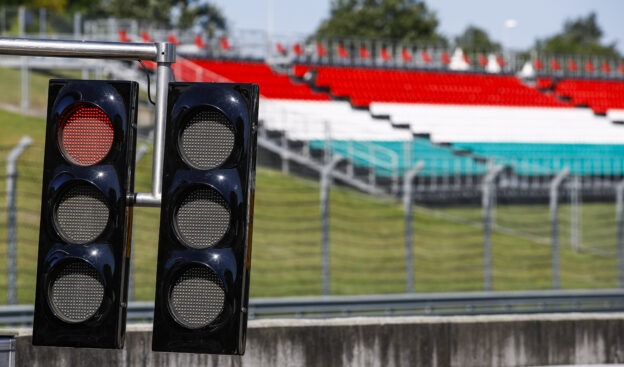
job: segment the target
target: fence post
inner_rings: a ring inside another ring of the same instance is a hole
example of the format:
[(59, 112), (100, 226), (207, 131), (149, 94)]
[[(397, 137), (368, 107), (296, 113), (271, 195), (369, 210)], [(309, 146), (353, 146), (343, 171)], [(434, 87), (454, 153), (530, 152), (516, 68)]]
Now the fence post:
[[(21, 56), (21, 74), (20, 72), (21, 78), (20, 85), (21, 83), (20, 107), (22, 112), (28, 112), (30, 107), (29, 92), (29, 73), (28, 62), (29, 58), (26, 56)], [(20, 37), (25, 37), (26, 17), (26, 9), (23, 5), (18, 8), (19, 28), (19, 33)]]
[(421, 172), (424, 167), (424, 162), (421, 160), (405, 174), (403, 184), (403, 201), (404, 209), (405, 231), (406, 259), (406, 292), (411, 294), (414, 290), (414, 262), (413, 239), (413, 197), (413, 179)]
[(579, 176), (574, 176), (571, 183), (570, 188), (570, 217), (570, 242), (571, 246), (574, 251), (578, 251), (580, 247), (581, 243), (581, 238), (582, 234), (581, 229), (581, 207), (582, 203), (580, 195), (581, 187), (581, 182)]
[(17, 207), (16, 203), (17, 197), (16, 189), (17, 185), (17, 160), (27, 147), (32, 144), (32, 139), (28, 136), (24, 136), (20, 141), (16, 147), (11, 150), (7, 158), (7, 164), (6, 168), (7, 176), (7, 225), (8, 247), (8, 288), (7, 292), (8, 300), (8, 304), (12, 305), (17, 303), (17, 281), (16, 277), (17, 237), (17, 226), (16, 213)]
[(320, 182), (320, 194), (321, 216), (321, 222), (322, 228), (321, 235), (322, 257), (322, 295), (330, 295), (330, 260), (329, 247), (330, 243), (329, 232), (329, 222), (330, 218), (329, 207), (329, 191), (331, 184), (331, 175), (336, 166), (345, 158), (339, 155), (337, 155), (332, 157), (331, 161), (322, 168)]
[[(135, 251), (134, 250), (134, 239), (132, 239), (130, 266), (129, 269), (129, 283), (128, 288), (129, 292), (128, 297), (129, 301), (133, 301), (135, 294), (135, 274), (134, 255)], [(138, 148), (135, 155), (135, 165), (139, 162), (144, 155), (148, 152), (148, 148), (146, 144), (141, 144)], [(133, 233), (134, 231), (134, 221), (133, 223)]]
[(624, 221), (624, 179), (616, 185), (616, 214), (617, 236), (617, 284), (618, 288), (624, 287), (624, 227), (623, 229)]
[(553, 289), (559, 289), (560, 285), (559, 272), (559, 244), (558, 239), (559, 235), (558, 228), (558, 191), (559, 187), (565, 179), (570, 173), (569, 169), (566, 167), (554, 177), (550, 184), (550, 205), (551, 231), (552, 253), (552, 285)]
[(484, 291), (492, 291), (492, 260), (491, 247), (492, 215), (492, 207), (494, 203), (494, 195), (495, 185), (494, 183), (499, 174), (503, 171), (504, 166), (500, 165), (496, 165), (491, 168), (484, 178), (482, 184), (482, 202), (483, 214), (484, 236), (484, 248), (483, 252), (484, 260)]

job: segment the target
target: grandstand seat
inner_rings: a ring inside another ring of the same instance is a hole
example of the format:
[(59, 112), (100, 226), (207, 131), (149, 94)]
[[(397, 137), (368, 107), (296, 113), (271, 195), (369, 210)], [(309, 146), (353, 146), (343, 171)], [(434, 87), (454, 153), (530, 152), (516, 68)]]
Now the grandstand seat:
[(361, 45), (359, 48), (359, 55), (360, 59), (366, 60), (370, 59), (370, 53), (368, 49), (365, 45)]
[(446, 104), (478, 104), (491, 105), (569, 107), (569, 105), (551, 96), (543, 94), (533, 88), (525, 86), (514, 76), (502, 75), (485, 75), (444, 72), (432, 72), (405, 70), (395, 70), (325, 66), (317, 66), (316, 85), (320, 87), (328, 87), (333, 95), (349, 97), (354, 106), (366, 106), (373, 102), (433, 103)]
[(505, 67), (505, 60), (503, 56), (502, 55), (498, 55), (497, 54), (496, 59), (500, 67), (503, 68)]
[[(305, 84), (294, 84), (287, 75), (278, 74), (272, 71), (268, 65), (262, 62), (239, 61), (198, 59), (193, 61), (198, 65), (230, 80), (236, 82), (252, 82), (260, 85), (260, 94), (268, 98), (316, 100), (329, 100), (326, 94), (313, 91)], [(300, 71), (305, 74), (308, 70), (304, 68)]]
[(382, 47), (380, 50), (380, 57), (382, 61), (387, 62), (392, 60), (392, 57), (389, 51), (388, 51), (387, 47)]
[(595, 67), (592, 61), (590, 60), (586, 60), (584, 64), (584, 68), (586, 72), (591, 73), (592, 73), (595, 71)]
[(540, 58), (535, 58), (533, 62), (533, 66), (535, 69), (536, 70), (541, 71), (544, 67), (543, 63)]
[(449, 105), (389, 103), (371, 103), (370, 108), (372, 114), (389, 116), (393, 124), (408, 124), (413, 134), (428, 134), (432, 141), (440, 143), (453, 142), (562, 143), (579, 144), (614, 144), (624, 141), (624, 127), (612, 124), (608, 119), (595, 116), (591, 111), (571, 108), (551, 108), (529, 107)]
[(482, 67), (486, 67), (488, 63), (488, 61), (487, 57), (483, 54), (479, 54), (478, 57), (478, 64)]
[(231, 50), (231, 46), (229, 41), (227, 37), (223, 36), (221, 38), (220, 36), (219, 43), (220, 49), (223, 51), (229, 51)]
[(404, 129), (396, 129), (386, 120), (375, 119), (366, 111), (353, 110), (348, 103), (332, 101), (316, 101), (267, 99), (260, 105), (260, 117), (268, 129), (284, 130), (287, 137), (293, 140), (316, 140), (335, 139), (368, 141), (372, 140), (397, 141), (406, 141), (411, 140), (412, 136), (410, 132)]
[(120, 29), (118, 33), (119, 35), (119, 41), (122, 42), (131, 42), (131, 40), (127, 34), (127, 31), (124, 29)]
[(620, 109), (624, 108), (624, 82), (617, 80), (601, 80), (579, 79), (563, 79), (556, 84), (555, 91), (558, 95), (569, 98), (571, 102), (576, 105), (586, 105), (592, 108), (595, 113), (604, 114), (610, 109)]
[(151, 37), (148, 32), (144, 31), (142, 32), (141, 33), (141, 40), (144, 42), (148, 43), (152, 43), (153, 41)]
[(401, 56), (404, 63), (409, 63), (413, 60), (411, 52), (405, 47), (403, 47), (401, 51)]
[(305, 53), (304, 52), (303, 48), (300, 43), (295, 43), (292, 47), (293, 51), (296, 56), (301, 56)]
[(282, 44), (283, 43), (277, 42), (276, 45), (276, 52), (281, 55), (285, 55), (287, 54), (287, 50), (286, 49)]
[(422, 50), (421, 53), (421, 58), (424, 63), (430, 63), (432, 60), (430, 55), (428, 51), (426, 50)]
[(180, 42), (175, 35), (175, 34), (170, 33), (167, 37), (167, 42), (177, 45), (178, 45), (182, 44)]
[(445, 51), (442, 51), (441, 54), (440, 59), (443, 64), (446, 65), (450, 64), (451, 61), (450, 58), (449, 54)]
[(203, 49), (206, 46), (201, 35), (200, 34), (196, 34), (194, 38), (194, 43), (199, 49)]
[(349, 53), (346, 48), (343, 44), (339, 44), (337, 47), (337, 53), (339, 57), (339, 58), (344, 59), (349, 57)]
[(319, 42), (319, 43), (316, 44), (316, 49), (317, 57), (321, 58), (327, 56), (327, 51), (323, 45), (323, 44)]

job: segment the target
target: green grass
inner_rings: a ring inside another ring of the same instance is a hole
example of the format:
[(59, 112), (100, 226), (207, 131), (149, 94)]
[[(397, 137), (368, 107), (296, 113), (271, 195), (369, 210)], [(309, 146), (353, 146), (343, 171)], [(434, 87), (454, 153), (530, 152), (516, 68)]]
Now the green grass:
[[(286, 175), (260, 166), (257, 172), (252, 256), (251, 293), (252, 297), (316, 295), (321, 294), (321, 230), (319, 187), (316, 181)], [(347, 188), (335, 186), (330, 194), (330, 289), (332, 294), (363, 294), (404, 292), (406, 283), (403, 211), (398, 201), (369, 196)], [(483, 289), (483, 232), (480, 207), (427, 208), (417, 207), (414, 212), (414, 278), (416, 292), (476, 291)], [(512, 205), (496, 207), (496, 224), (492, 239), (493, 289), (501, 290), (549, 289), (552, 283), (549, 215), (548, 206), (546, 202), (539, 205)], [(29, 134), (35, 142), (19, 160), (20, 178), (18, 184), (18, 299), (20, 303), (33, 303), (34, 295), (45, 121), (0, 110), (0, 161), (4, 162), (10, 148), (24, 135)], [(570, 208), (564, 203), (560, 211), (561, 273), (561, 287), (569, 289), (616, 287), (616, 278), (614, 205), (610, 203), (584, 204), (582, 208), (579, 249), (575, 250), (570, 240)], [(134, 296), (136, 300), (153, 300), (159, 217), (159, 210), (154, 208), (134, 208), (133, 250), (135, 282)], [(149, 191), (151, 183), (151, 157), (149, 153), (137, 164), (136, 191)], [(5, 180), (0, 178), (0, 239), (6, 239)], [(6, 261), (0, 261), (0, 304), (6, 302)], [(0, 246), (0, 258), (7, 259), (7, 246)], [(40, 85), (47, 91), (47, 80)]]

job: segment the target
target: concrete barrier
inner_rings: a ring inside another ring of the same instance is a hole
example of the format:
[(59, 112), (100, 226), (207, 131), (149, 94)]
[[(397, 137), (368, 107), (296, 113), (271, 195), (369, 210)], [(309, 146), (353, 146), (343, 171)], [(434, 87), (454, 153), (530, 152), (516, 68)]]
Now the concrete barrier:
[(132, 325), (128, 327), (125, 349), (121, 350), (106, 350), (36, 347), (31, 346), (30, 329), (4, 330), (0, 334), (16, 338), (16, 366), (32, 367), (101, 366), (235, 366), (377, 366), (381, 367), (404, 366), (521, 366), (614, 363), (624, 363), (624, 314), (549, 314), (536, 315), (449, 317), (418, 317), (354, 318), (311, 320), (256, 320), (249, 323), (246, 356), (220, 356), (151, 352), (151, 325)]

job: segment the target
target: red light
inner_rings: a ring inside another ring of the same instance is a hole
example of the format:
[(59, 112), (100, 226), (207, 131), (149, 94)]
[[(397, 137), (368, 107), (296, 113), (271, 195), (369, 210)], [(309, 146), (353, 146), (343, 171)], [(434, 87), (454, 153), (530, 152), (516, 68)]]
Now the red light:
[(68, 160), (78, 165), (85, 166), (96, 164), (106, 157), (111, 148), (114, 137), (114, 131), (112, 123), (110, 119), (105, 112), (95, 105), (80, 103), (73, 106), (66, 110), (61, 117), (61, 121), (59, 131), (59, 140), (61, 148)]

